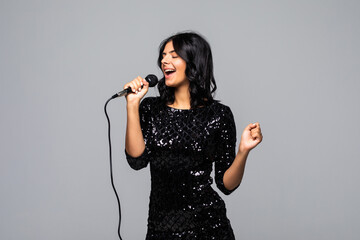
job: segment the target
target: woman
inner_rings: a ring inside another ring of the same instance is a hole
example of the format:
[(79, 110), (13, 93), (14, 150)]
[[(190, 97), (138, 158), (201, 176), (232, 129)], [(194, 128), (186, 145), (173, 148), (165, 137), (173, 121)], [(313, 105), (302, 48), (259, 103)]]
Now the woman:
[(226, 215), (226, 210), (224, 202), (211, 186), (213, 181), (210, 175), (214, 161), (215, 164), (215, 181), (218, 188), (225, 194), (229, 194), (239, 186), (243, 176), (246, 160), (250, 150), (262, 141), (262, 136), (259, 123), (249, 124), (243, 132), (237, 154), (235, 155), (236, 134), (234, 119), (230, 108), (214, 100), (212, 94), (217, 89), (213, 73), (212, 53), (209, 44), (198, 34), (191, 32), (187, 32), (174, 35), (163, 41), (160, 46), (158, 64), (164, 75), (158, 85), (160, 97), (149, 97), (140, 102), (148, 90), (148, 84), (143, 78), (139, 77), (126, 84), (124, 88), (131, 87), (133, 93), (127, 94), (127, 122), (125, 152), (130, 166), (136, 170), (146, 167), (150, 162), (151, 180), (151, 188), (149, 210), (147, 239), (224, 239), (228, 240), (235, 239), (230, 223)]

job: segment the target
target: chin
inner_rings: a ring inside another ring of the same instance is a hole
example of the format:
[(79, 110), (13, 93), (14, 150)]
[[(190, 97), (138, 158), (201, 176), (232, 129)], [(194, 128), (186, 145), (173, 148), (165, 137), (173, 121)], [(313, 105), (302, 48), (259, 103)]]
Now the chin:
[(168, 87), (175, 87), (175, 84), (170, 80), (166, 80), (165, 78), (165, 85)]

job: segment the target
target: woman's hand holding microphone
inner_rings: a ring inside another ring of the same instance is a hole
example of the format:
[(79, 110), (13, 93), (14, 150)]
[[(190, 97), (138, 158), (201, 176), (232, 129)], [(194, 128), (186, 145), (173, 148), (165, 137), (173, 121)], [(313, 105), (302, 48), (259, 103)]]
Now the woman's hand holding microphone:
[(146, 80), (139, 76), (130, 82), (129, 82), (124, 85), (124, 89), (126, 89), (129, 87), (131, 88), (131, 92), (126, 95), (126, 97), (127, 103), (133, 105), (133, 104), (138, 105), (140, 104), (140, 100), (144, 97), (147, 92), (148, 92), (149, 84)]

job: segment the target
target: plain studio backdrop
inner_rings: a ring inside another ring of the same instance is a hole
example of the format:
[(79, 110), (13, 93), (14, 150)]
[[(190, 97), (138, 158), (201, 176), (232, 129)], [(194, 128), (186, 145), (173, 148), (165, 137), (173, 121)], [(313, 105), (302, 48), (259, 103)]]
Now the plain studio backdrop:
[[(347, 0), (201, 1), (130, 1), (108, 0), (96, 1), (2, 0), (0, 4), (0, 97), (1, 101), (0, 136), (0, 240), (117, 239), (117, 204), (110, 182), (106, 118), (103, 111), (104, 102), (133, 78), (151, 73), (162, 76), (156, 64), (159, 43), (170, 35), (182, 30), (194, 30), (204, 35), (212, 46), (216, 80), (219, 87), (215, 98), (232, 108), (236, 121), (238, 142), (242, 131), (248, 123), (260, 121), (265, 139), (250, 155), (241, 187), (229, 196), (222, 195), (237, 239), (255, 240), (274, 239), (316, 240), (358, 239), (360, 232), (359, 184), (360, 90), (360, 2)], [(123, 216), (122, 229), (123, 240), (145, 239), (150, 185), (149, 167), (136, 172), (130, 168), (125, 160), (124, 145), (126, 117), (125, 98), (110, 101), (108, 109), (112, 124), (113, 153), (115, 182), (121, 199)], [(151, 89), (148, 95), (158, 95), (157, 89)]]

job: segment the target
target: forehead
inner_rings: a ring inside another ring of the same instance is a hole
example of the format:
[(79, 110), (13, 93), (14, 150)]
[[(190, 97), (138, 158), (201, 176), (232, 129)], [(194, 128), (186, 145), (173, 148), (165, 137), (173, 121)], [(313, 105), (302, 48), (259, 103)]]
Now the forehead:
[(167, 42), (164, 48), (163, 52), (166, 53), (174, 51), (173, 43), (174, 42), (171, 41)]

